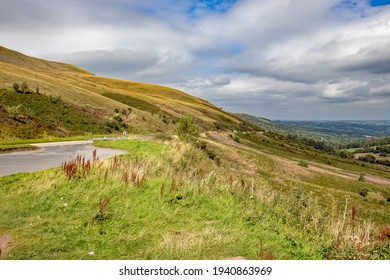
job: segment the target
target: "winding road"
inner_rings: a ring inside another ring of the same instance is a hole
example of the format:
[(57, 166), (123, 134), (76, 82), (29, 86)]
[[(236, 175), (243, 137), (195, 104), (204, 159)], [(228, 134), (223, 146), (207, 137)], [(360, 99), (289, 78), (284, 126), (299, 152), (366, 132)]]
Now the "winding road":
[(87, 159), (92, 159), (93, 150), (96, 150), (98, 159), (102, 159), (126, 153), (125, 151), (116, 149), (94, 147), (92, 144), (93, 140), (81, 141), (60, 142), (33, 144), (41, 149), (37, 149), (39, 150), (16, 152), (12, 153), (0, 154), (0, 176), (8, 175), (23, 172), (33, 172), (50, 168), (61, 166), (63, 162), (73, 159), (80, 155)]

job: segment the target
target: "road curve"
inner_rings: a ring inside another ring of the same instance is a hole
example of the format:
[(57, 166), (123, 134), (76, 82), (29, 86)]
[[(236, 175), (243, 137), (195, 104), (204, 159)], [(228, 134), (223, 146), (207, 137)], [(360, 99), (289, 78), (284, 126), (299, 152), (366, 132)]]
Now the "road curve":
[(104, 148), (96, 147), (92, 146), (93, 141), (90, 140), (80, 141), (58, 142), (33, 144), (41, 149), (30, 151), (24, 151), (4, 154), (0, 154), (0, 176), (8, 175), (23, 172), (33, 172), (50, 168), (61, 166), (63, 162), (74, 159), (79, 155), (91, 160), (93, 151), (96, 149), (98, 158), (102, 159), (126, 153), (125, 151), (116, 149)]

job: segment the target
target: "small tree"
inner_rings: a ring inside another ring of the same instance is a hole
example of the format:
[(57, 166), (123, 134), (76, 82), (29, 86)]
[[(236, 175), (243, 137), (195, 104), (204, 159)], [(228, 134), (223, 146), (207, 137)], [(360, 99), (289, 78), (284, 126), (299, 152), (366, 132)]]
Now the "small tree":
[(195, 143), (199, 136), (199, 128), (195, 121), (192, 117), (186, 116), (179, 118), (179, 122), (177, 126), (177, 133), (180, 139), (184, 141), (189, 142)]

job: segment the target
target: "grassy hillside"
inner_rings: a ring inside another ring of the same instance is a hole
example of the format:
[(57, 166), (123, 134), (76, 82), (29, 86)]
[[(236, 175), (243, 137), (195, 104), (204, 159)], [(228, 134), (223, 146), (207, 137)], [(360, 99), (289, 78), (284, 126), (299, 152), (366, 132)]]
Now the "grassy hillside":
[[(236, 128), (242, 121), (238, 118), (223, 111), (206, 101), (187, 94), (181, 91), (166, 87), (142, 83), (99, 77), (77, 67), (67, 64), (48, 61), (27, 56), (0, 46), (0, 88), (11, 90), (13, 84), (26, 82), (33, 92), (38, 88), (40, 93), (47, 96), (59, 97), (64, 101), (82, 108), (90, 108), (94, 110), (99, 110), (100, 114), (108, 121), (113, 121), (118, 112), (125, 112), (126, 117), (121, 117), (132, 133), (174, 132), (176, 119), (184, 114), (194, 117), (202, 128), (211, 129), (217, 126), (227, 128)], [(84, 132), (89, 132), (87, 127)]]
[(253, 115), (241, 113), (235, 113), (235, 115), (244, 120), (263, 129), (264, 130), (268, 130), (279, 133), (286, 133), (286, 130), (282, 127), (276, 124), (270, 120), (265, 118), (253, 116)]
[[(30, 174), (25, 173), (1, 177), (0, 233), (13, 237), (9, 252), (3, 257), (7, 259), (222, 259), (240, 256), (247, 259), (390, 259), (389, 203), (385, 199), (390, 196), (388, 186), (342, 178), (326, 173), (318, 173), (311, 169), (300, 165), (281, 162), (281, 158), (253, 151), (241, 146), (226, 145), (212, 137), (204, 137), (201, 149), (177, 140), (163, 142), (134, 140), (101, 141), (95, 145), (128, 149), (129, 154), (102, 162), (94, 161), (89, 164), (82, 161), (68, 162), (68, 166)], [(359, 194), (363, 189), (369, 189), (366, 197)]]
[(22, 139), (43, 138), (47, 136), (60, 137), (76, 135), (87, 133), (93, 134), (108, 133), (115, 130), (110, 127), (111, 123), (105, 121), (105, 117), (100, 110), (79, 106), (62, 100), (59, 96), (55, 97), (38, 94), (29, 94), (17, 93), (10, 90), (0, 90), (0, 139)]

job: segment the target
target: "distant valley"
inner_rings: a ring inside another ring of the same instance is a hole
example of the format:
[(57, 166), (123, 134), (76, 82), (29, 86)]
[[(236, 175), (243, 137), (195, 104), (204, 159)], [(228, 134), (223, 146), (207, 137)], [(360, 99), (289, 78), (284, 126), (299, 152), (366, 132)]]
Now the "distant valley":
[(300, 137), (321, 141), (329, 142), (333, 144), (344, 145), (354, 141), (364, 140), (374, 138), (390, 136), (390, 120), (382, 120), (378, 121), (374, 120), (340, 120), (338, 121), (334, 120), (330, 121), (326, 120), (305, 121), (283, 120), (271, 120), (246, 114), (235, 114), (239, 117), (264, 129), (279, 133), (290, 134), (296, 135)]

